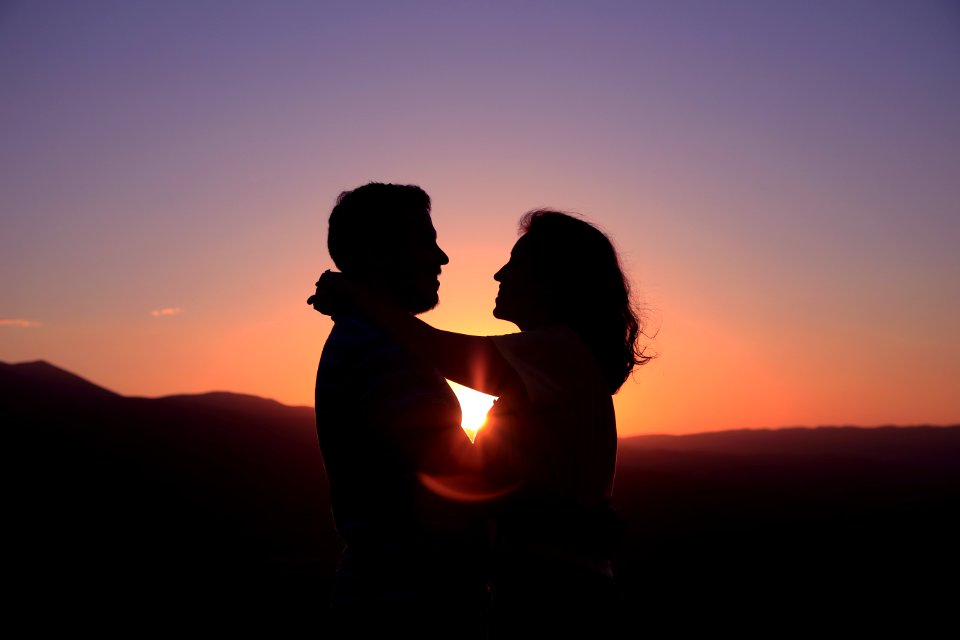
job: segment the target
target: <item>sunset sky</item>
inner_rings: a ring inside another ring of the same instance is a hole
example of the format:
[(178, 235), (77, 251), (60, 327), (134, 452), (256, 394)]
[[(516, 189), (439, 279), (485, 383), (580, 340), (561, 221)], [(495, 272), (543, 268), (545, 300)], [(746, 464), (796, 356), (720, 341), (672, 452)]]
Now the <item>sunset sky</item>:
[(524, 211), (546, 206), (579, 212), (608, 232), (620, 250), (646, 317), (653, 359), (615, 396), (621, 435), (826, 424), (960, 423), (960, 4), (948, 1), (557, 1), (467, 2), (7, 1), (0, 2), (0, 361), (46, 360), (123, 394), (151, 396), (221, 390), (258, 394), (289, 404), (311, 405), (316, 364), (332, 323), (304, 304), (320, 271), (333, 265), (325, 252), (326, 217), (338, 193), (372, 180), (418, 184), (431, 193), (440, 246), (452, 257), (441, 278), (441, 305), (423, 318), (441, 328), (485, 335), (516, 330), (490, 316), (497, 287), (491, 275), (506, 261)]

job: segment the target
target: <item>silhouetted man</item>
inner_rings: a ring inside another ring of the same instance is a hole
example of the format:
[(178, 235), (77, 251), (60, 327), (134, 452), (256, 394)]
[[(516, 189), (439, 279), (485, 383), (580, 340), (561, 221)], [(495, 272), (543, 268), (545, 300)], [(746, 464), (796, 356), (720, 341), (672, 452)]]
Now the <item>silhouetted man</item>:
[[(485, 602), (483, 574), (484, 532), (470, 506), (446, 500), (424, 488), (422, 476), (457, 472), (457, 453), (472, 445), (460, 426), (461, 414), (456, 398), (440, 374), (400, 348), (388, 335), (363, 317), (338, 313), (319, 362), (315, 399), (317, 428), (330, 488), (335, 525), (345, 545), (336, 576), (332, 613), (343, 632), (388, 630), (392, 635), (411, 630), (419, 637), (479, 638)], [(430, 214), (430, 197), (418, 186), (371, 183), (341, 194), (329, 218), (328, 252), (340, 271), (391, 299), (412, 313), (426, 312), (438, 303), (439, 275), (448, 258), (438, 245)]]

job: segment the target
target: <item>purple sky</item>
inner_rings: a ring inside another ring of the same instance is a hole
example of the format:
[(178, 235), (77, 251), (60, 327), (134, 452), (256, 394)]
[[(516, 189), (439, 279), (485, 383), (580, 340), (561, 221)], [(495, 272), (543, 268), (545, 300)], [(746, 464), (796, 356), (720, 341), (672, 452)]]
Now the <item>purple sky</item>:
[(314, 368), (330, 324), (303, 304), (317, 273), (330, 265), (324, 249), (326, 216), (338, 192), (372, 180), (420, 184), (431, 193), (441, 245), (453, 259), (442, 278), (442, 305), (425, 318), (446, 329), (502, 334), (514, 328), (489, 316), (497, 286), (491, 277), (510, 253), (518, 217), (529, 208), (549, 206), (579, 211), (609, 232), (621, 250), (649, 319), (656, 358), (617, 397), (621, 433), (679, 432), (798, 424), (960, 422), (960, 25), (956, 2), (228, 2), (160, 2), (0, 2), (0, 361), (46, 359), (123, 393), (150, 395), (225, 389), (266, 395), (291, 404), (311, 404)]

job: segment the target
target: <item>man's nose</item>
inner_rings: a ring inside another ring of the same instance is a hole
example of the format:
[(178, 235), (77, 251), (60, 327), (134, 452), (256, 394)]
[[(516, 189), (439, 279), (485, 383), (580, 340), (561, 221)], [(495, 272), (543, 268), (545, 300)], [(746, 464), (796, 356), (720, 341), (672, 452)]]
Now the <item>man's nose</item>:
[(449, 258), (447, 254), (437, 245), (436, 249), (437, 249), (438, 256), (440, 260), (440, 265), (445, 265), (449, 263)]

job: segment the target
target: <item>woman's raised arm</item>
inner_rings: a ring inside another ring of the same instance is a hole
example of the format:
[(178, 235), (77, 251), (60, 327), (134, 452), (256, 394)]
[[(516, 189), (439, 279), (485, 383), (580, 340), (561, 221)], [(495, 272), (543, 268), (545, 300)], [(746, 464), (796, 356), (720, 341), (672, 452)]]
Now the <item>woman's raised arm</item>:
[(469, 335), (441, 330), (431, 326), (390, 301), (383, 299), (341, 273), (327, 271), (318, 279), (316, 293), (306, 301), (318, 311), (327, 315), (354, 311), (370, 318), (384, 329), (402, 346), (439, 370), (445, 378), (487, 394), (498, 396), (506, 389), (519, 384), (519, 378), (505, 358), (500, 353), (490, 337)]

